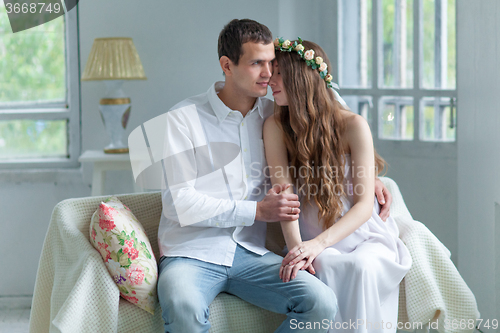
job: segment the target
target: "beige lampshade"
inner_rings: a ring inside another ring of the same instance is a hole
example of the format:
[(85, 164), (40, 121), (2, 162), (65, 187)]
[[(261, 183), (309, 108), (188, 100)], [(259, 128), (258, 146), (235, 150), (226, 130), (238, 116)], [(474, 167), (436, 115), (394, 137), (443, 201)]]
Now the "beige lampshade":
[(131, 38), (96, 38), (94, 42), (82, 76), (82, 81), (97, 80), (145, 80), (146, 78), (143, 67), (136, 49)]

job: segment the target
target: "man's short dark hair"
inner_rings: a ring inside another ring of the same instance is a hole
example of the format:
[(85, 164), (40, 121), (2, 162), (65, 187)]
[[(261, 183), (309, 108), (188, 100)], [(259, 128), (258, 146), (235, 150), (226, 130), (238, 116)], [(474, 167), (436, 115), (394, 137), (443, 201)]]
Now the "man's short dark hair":
[(218, 51), (219, 59), (223, 56), (227, 56), (233, 63), (237, 65), (242, 54), (242, 44), (249, 42), (268, 44), (273, 41), (271, 31), (264, 25), (249, 19), (234, 19), (228, 23), (219, 34), (218, 45)]

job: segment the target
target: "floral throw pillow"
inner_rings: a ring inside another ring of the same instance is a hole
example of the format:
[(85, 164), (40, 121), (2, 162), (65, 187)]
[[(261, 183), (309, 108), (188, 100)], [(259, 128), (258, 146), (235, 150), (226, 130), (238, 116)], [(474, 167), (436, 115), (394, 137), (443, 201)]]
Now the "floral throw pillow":
[(93, 245), (100, 253), (109, 272), (120, 290), (120, 295), (128, 301), (153, 314), (157, 302), (156, 291), (156, 286), (158, 274), (156, 261), (149, 241), (143, 227), (127, 206), (115, 197), (111, 197), (101, 203), (92, 217), (90, 225), (90, 240)]

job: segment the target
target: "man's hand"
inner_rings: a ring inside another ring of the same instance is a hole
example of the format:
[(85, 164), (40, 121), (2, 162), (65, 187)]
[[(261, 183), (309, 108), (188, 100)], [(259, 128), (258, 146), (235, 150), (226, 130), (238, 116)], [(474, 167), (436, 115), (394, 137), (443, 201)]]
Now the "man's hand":
[(384, 221), (386, 221), (390, 214), (390, 208), (392, 201), (392, 195), (379, 178), (377, 177), (375, 180), (375, 194), (377, 198), (377, 200), (381, 206), (380, 212), (379, 214), (380, 218)]
[[(300, 261), (299, 261), (294, 265), (292, 265), (280, 266), (279, 275), (280, 279), (285, 283), (290, 281), (293, 280), (296, 276), (299, 270), (303, 270), (303, 268), (307, 262), (307, 258)], [(310, 265), (308, 270), (311, 274), (315, 275), (315, 271), (314, 270), (313, 265)]]
[(294, 221), (298, 219), (300, 211), (299, 207), (300, 205), (298, 196), (295, 194), (282, 193), (292, 185), (290, 184), (286, 184), (284, 185), (274, 185), (267, 193), (264, 199), (257, 203), (257, 210), (255, 219), (261, 221), (266, 222), (289, 221)]

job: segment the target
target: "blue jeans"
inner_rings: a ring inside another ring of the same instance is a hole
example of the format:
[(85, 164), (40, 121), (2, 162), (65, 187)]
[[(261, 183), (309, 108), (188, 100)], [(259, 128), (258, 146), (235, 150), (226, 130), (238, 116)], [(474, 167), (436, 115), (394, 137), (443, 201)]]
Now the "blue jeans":
[[(315, 329), (291, 329), (299, 327), (306, 327), (307, 322), (313, 323), (332, 322), (338, 310), (336, 297), (332, 290), (307, 271), (299, 271), (296, 278), (286, 283), (279, 279), (279, 268), (283, 258), (271, 252), (261, 256), (253, 253), (238, 245), (236, 251), (232, 267), (228, 267), (209, 263), (194, 259), (182, 257), (165, 257), (160, 263), (158, 285), (158, 295), (165, 324), (165, 332), (169, 333), (186, 332), (194, 333), (201, 332), (208, 332), (210, 326), (209, 319), (209, 305), (220, 292), (225, 292), (236, 296), (250, 303), (273, 312), (286, 314), (287, 318), (275, 332), (327, 332), (325, 325), (316, 325)], [(305, 324), (299, 326), (300, 321)]]

